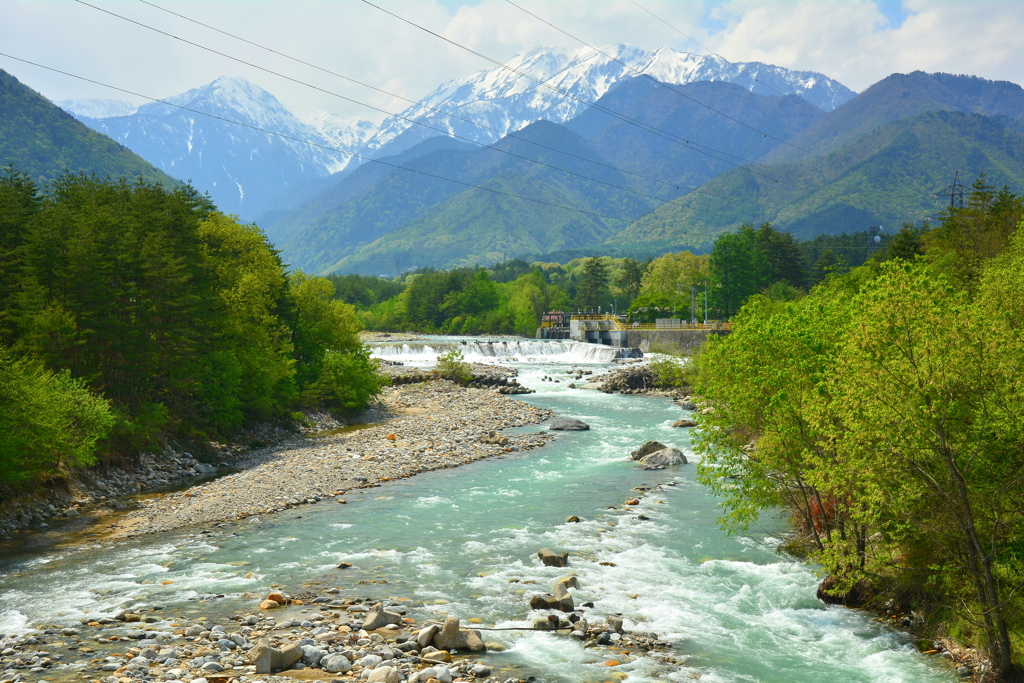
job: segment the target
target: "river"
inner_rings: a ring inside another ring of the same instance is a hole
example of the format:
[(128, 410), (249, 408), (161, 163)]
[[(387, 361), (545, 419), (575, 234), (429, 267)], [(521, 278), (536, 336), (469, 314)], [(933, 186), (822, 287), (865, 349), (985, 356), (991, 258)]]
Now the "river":
[[(670, 667), (644, 656), (626, 661), (614, 671), (628, 681), (788, 682), (924, 682), (957, 680), (955, 674), (938, 660), (918, 653), (907, 636), (877, 624), (869, 613), (822, 605), (814, 596), (818, 578), (808, 566), (776, 553), (777, 538), (785, 531), (785, 520), (772, 515), (748, 535), (729, 536), (716, 525), (717, 501), (695, 481), (694, 464), (648, 473), (627, 459), (630, 451), (651, 438), (681, 448), (693, 462), (689, 430), (670, 428), (681, 411), (667, 399), (570, 389), (566, 369), (572, 365), (597, 372), (608, 369), (608, 350), (555, 342), (529, 342), (519, 346), (463, 345), (471, 358), (511, 364), (519, 369), (519, 381), (538, 392), (516, 398), (589, 423), (591, 431), (562, 434), (546, 448), (423, 475), (348, 494), (348, 505), (316, 504), (203, 535), (198, 530), (117, 544), (20, 553), (0, 561), (0, 633), (23, 632), (36, 622), (76, 624), (84, 616), (109, 615), (131, 604), (163, 604), (169, 619), (205, 613), (228, 615), (253, 608), (239, 599), (243, 591), (265, 592), (274, 583), (299, 592), (303, 584), (338, 586), (347, 595), (408, 598), (409, 614), (419, 621), (451, 614), (499, 626), (528, 625), (528, 595), (545, 590), (568, 570), (537, 566), (536, 551), (543, 547), (570, 552), (570, 569), (580, 580), (575, 602), (594, 601), (594, 616), (621, 612), (629, 629), (655, 632), (672, 643), (685, 665)], [(509, 650), (484, 656), (490, 665), (545, 681), (584, 682), (609, 680), (608, 656), (551, 633), (503, 631), (484, 634)], [(377, 354), (426, 366), (451, 340), (437, 340), (432, 347), (392, 345)], [(635, 494), (634, 487), (652, 488), (631, 511), (622, 504)], [(342, 561), (355, 566), (343, 572), (334, 569)], [(584, 521), (566, 523), (572, 514)]]

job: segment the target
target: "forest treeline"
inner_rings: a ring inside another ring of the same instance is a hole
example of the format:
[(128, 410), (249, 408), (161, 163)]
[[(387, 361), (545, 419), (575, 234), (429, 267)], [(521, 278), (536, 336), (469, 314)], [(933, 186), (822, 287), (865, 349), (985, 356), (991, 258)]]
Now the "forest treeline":
[(926, 631), (980, 645), (989, 654), (996, 670), (1008, 678), (1024, 659), (1024, 231), (1020, 231), (1023, 198), (986, 185), (983, 178), (975, 182), (965, 207), (947, 209), (932, 228), (906, 228), (889, 243), (889, 256), (843, 273), (833, 272), (807, 294), (789, 299), (755, 294), (744, 303), (731, 336), (709, 343), (694, 361), (691, 382), (710, 409), (701, 419), (699, 479), (724, 497), (724, 525), (739, 531), (755, 521), (759, 512), (784, 507), (797, 519), (803, 550), (830, 574), (831, 593), (853, 602), (891, 599), (914, 611)]
[(750, 295), (765, 292), (776, 298), (793, 298), (833, 272), (845, 272), (869, 259), (891, 258), (889, 246), (903, 244), (898, 237), (871, 247), (867, 233), (820, 236), (801, 242), (767, 222), (759, 226), (747, 225), (719, 237), (710, 254), (670, 253), (644, 260), (603, 256), (578, 258), (562, 263), (514, 259), (486, 268), (467, 268), (448, 270), (421, 269), (394, 279), (360, 275), (329, 275), (340, 299), (355, 306), (366, 329), (389, 331), (402, 330), (452, 334), (519, 334), (533, 337), (545, 311), (621, 312), (636, 322), (651, 322), (659, 318), (729, 319)]
[(66, 174), (41, 188), (27, 175), (8, 167), (0, 176), (0, 485), (11, 486), (60, 476), (69, 467), (90, 464), (98, 458), (127, 458), (169, 437), (186, 441), (230, 437), (251, 421), (294, 417), (293, 411), (310, 405), (352, 411), (364, 407), (381, 389), (383, 380), (358, 338), (360, 324), (353, 307), (337, 299), (332, 281), (287, 270), (260, 230), (222, 214), (191, 188)]

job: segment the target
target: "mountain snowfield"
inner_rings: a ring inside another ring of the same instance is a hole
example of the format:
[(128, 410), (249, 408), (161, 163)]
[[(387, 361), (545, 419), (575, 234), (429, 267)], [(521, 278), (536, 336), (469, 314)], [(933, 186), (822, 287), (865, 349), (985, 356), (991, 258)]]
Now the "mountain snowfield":
[(716, 56), (683, 53), (665, 47), (651, 51), (620, 44), (597, 49), (584, 48), (574, 53), (546, 46), (513, 56), (504, 67), (497, 66), (445, 83), (396, 117), (389, 117), (366, 143), (361, 153), (371, 157), (397, 154), (427, 138), (441, 134), (453, 134), (487, 145), (542, 118), (561, 124), (573, 118), (620, 81), (644, 74), (664, 83), (680, 85), (701, 81), (722, 81), (734, 83), (764, 95), (795, 94), (827, 112), (853, 98), (857, 93), (821, 73), (791, 70), (758, 62), (730, 63)]
[(126, 100), (112, 99), (79, 99), (77, 100), (69, 100), (53, 101), (54, 104), (77, 118), (105, 118), (131, 115), (137, 111), (138, 105)]
[(175, 178), (189, 180), (200, 192), (208, 192), (221, 210), (249, 220), (258, 216), (275, 197), (298, 185), (331, 175), (346, 166), (353, 148), (362, 144), (375, 128), (373, 124), (350, 117), (339, 117), (323, 112), (310, 112), (297, 117), (270, 93), (244, 79), (235, 77), (222, 77), (205, 86), (141, 106), (131, 114), (100, 117), (87, 115), (113, 109), (90, 101), (64, 101), (60, 106), (90, 127), (109, 136)]

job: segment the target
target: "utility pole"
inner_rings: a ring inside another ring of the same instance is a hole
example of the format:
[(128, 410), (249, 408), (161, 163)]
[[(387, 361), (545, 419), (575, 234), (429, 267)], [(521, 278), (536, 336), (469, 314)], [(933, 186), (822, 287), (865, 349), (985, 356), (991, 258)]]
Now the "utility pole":
[(955, 171), (954, 183), (940, 192), (933, 196), (934, 198), (945, 197), (949, 197), (950, 201), (950, 208), (964, 209), (965, 187), (959, 182), (959, 171)]
[(704, 324), (707, 325), (708, 321), (708, 284), (706, 279), (705, 283), (704, 294)]

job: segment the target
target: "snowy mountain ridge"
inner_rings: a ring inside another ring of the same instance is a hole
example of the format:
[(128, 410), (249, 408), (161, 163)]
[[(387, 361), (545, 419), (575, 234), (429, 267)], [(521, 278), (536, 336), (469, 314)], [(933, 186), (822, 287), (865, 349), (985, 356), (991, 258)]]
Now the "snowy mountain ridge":
[[(730, 63), (719, 57), (687, 53), (665, 48), (649, 51), (619, 43), (597, 50), (587, 47), (574, 53), (558, 48), (541, 47), (514, 56), (504, 67), (497, 66), (447, 82), (395, 117), (386, 118), (378, 132), (367, 141), (362, 153), (373, 157), (400, 152), (429, 137), (446, 133), (488, 144), (539, 119), (563, 123), (576, 116), (620, 81), (644, 75), (669, 84), (681, 85), (701, 81), (723, 81), (735, 83), (762, 95), (798, 95), (826, 112), (853, 98), (856, 93), (840, 83), (818, 72), (797, 71), (758, 62)], [(425, 125), (418, 125), (402, 119), (411, 119)]]
[(137, 111), (138, 106), (128, 100), (110, 99), (82, 99), (70, 100), (53, 101), (54, 104), (77, 118), (106, 118), (116, 116), (127, 116)]

